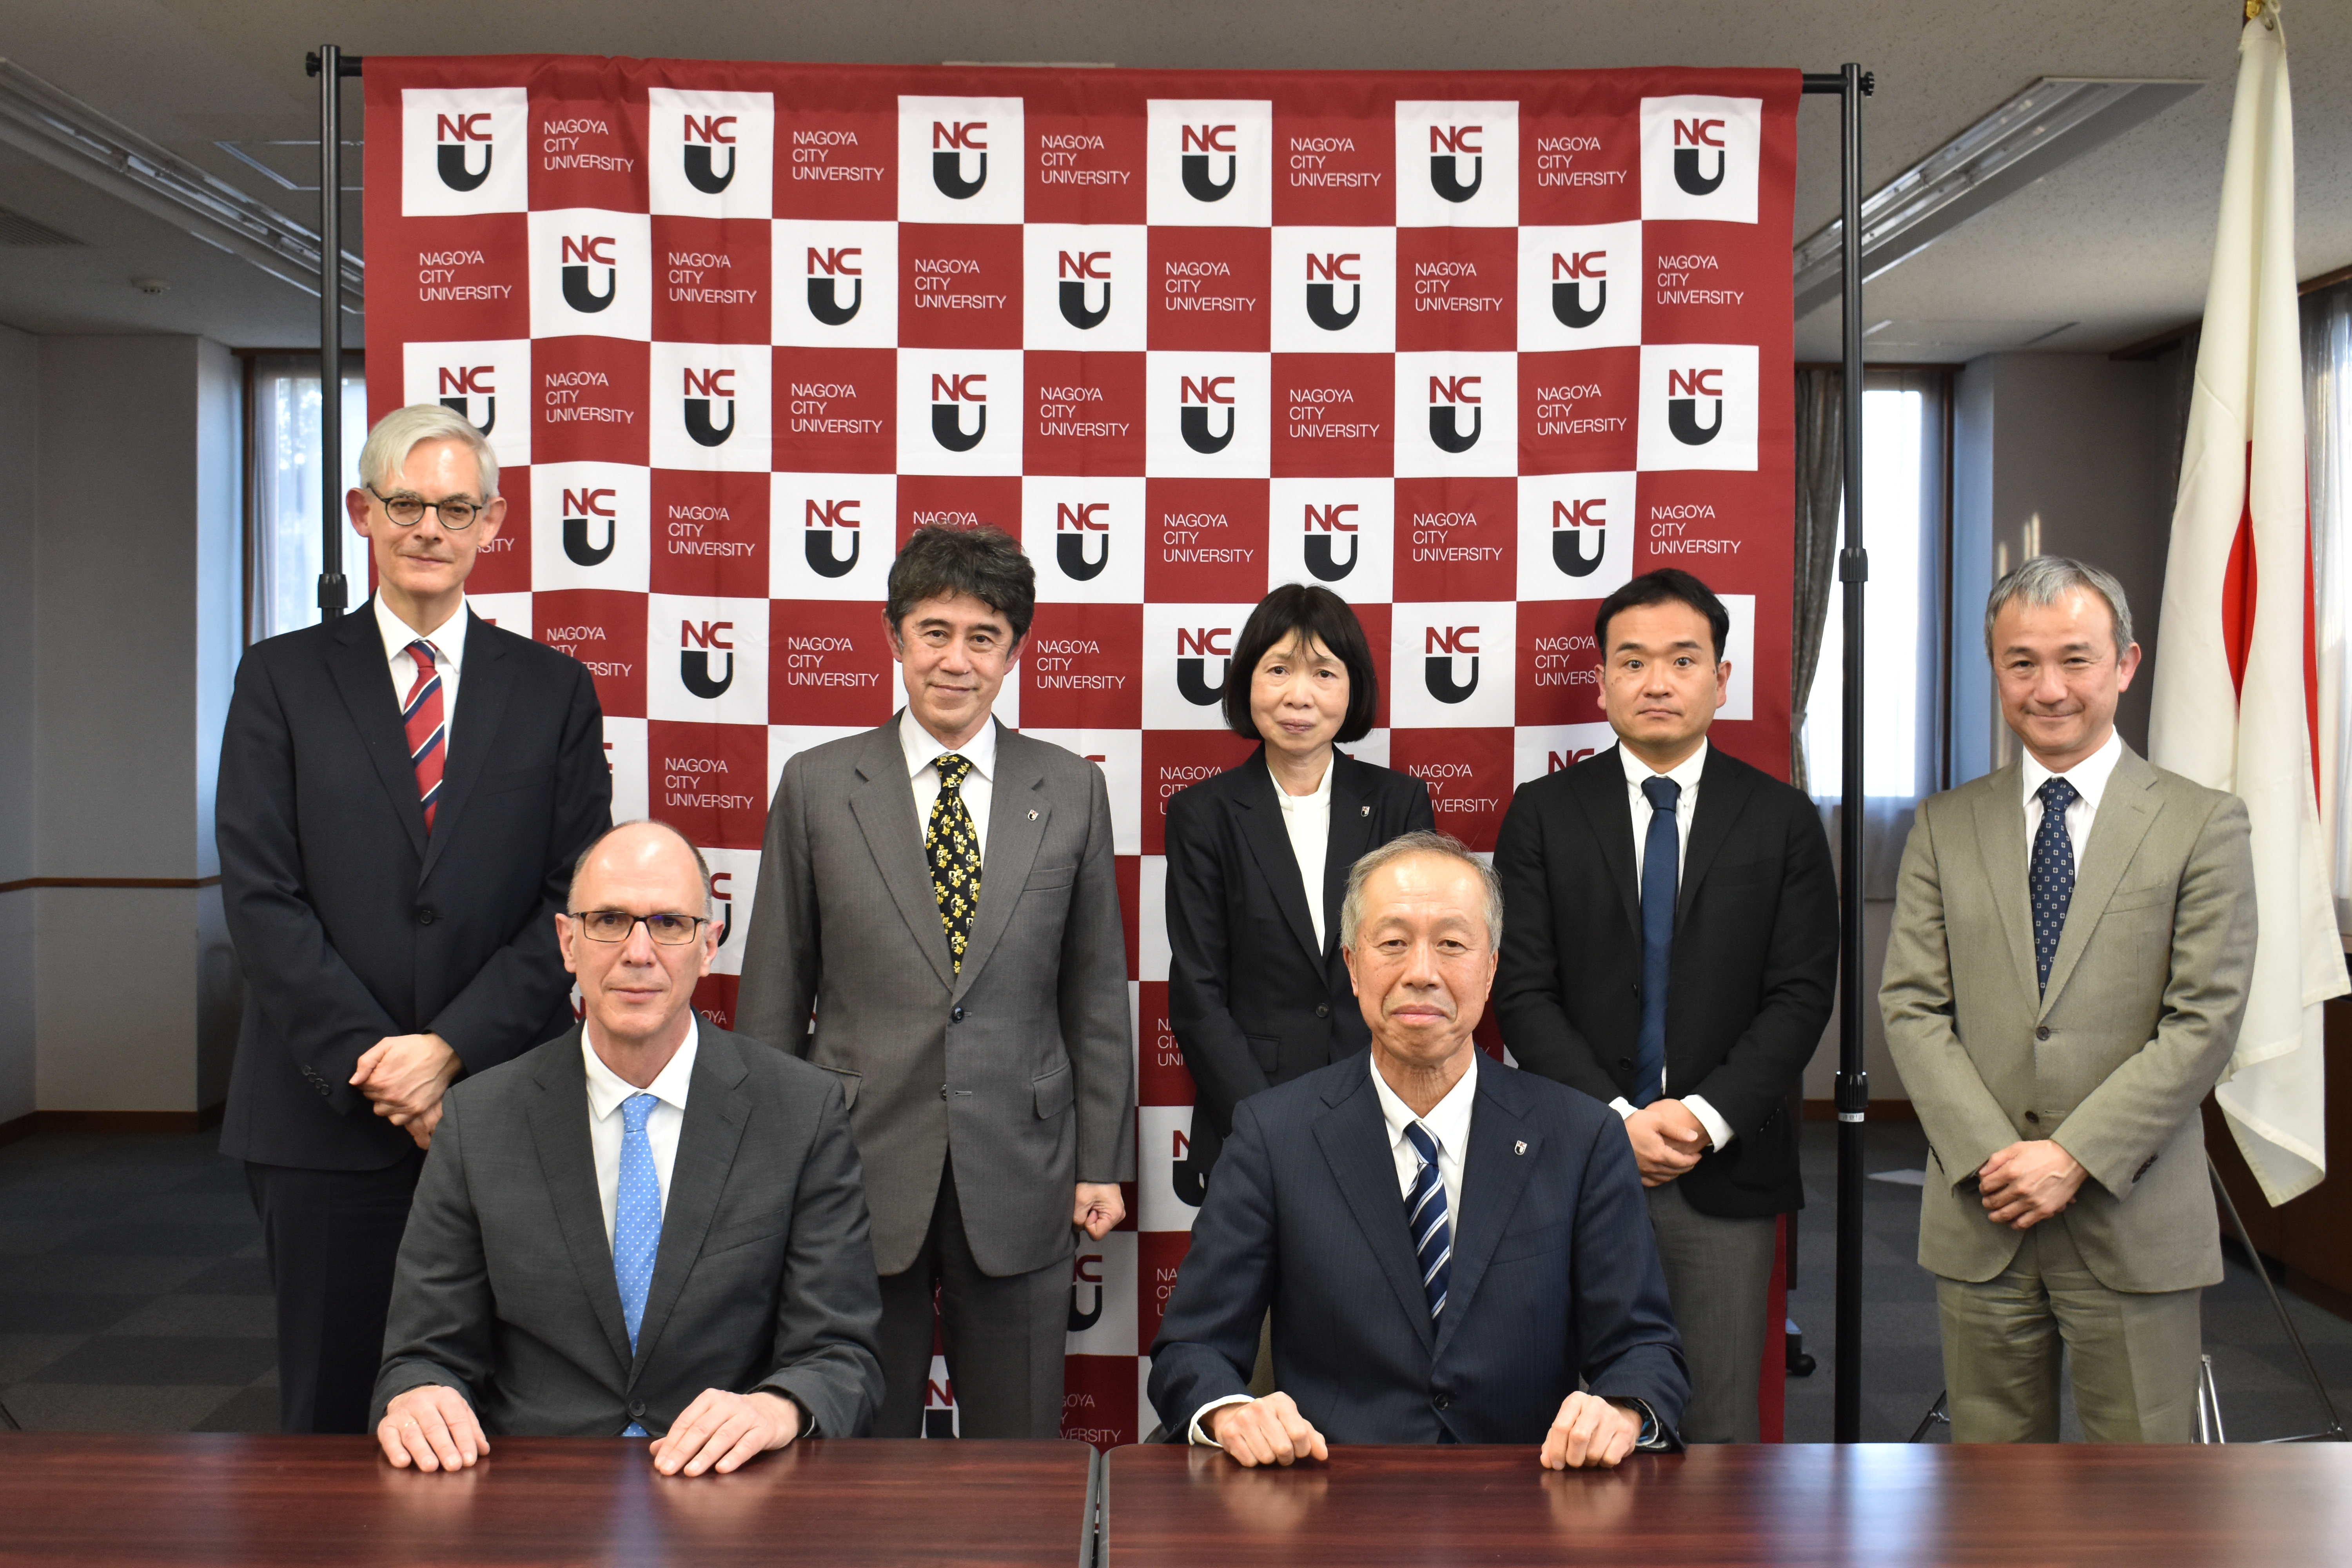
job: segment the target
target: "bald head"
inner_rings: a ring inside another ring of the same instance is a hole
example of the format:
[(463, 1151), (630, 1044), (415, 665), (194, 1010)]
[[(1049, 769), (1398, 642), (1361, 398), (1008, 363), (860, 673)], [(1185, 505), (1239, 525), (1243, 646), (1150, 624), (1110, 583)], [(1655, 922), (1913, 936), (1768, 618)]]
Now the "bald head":
[[(645, 1088), (683, 1041), (690, 1024), (693, 989), (717, 955), (718, 931), (709, 920), (708, 868), (692, 842), (667, 825), (636, 821), (612, 828), (585, 849), (575, 865), (567, 913), (558, 917), (558, 938), (564, 962), (580, 989), (588, 1043), (618, 1075)], [(692, 921), (690, 936), (678, 928)]]
[(576, 858), (568, 896), (568, 908), (574, 911), (621, 905), (583, 901), (584, 890), (594, 886), (597, 877), (622, 873), (635, 874), (662, 868), (692, 879), (699, 890), (682, 901), (665, 906), (688, 915), (698, 910), (706, 919), (712, 915), (709, 868), (699, 849), (679, 831), (667, 824), (646, 820), (618, 824), (590, 843)]

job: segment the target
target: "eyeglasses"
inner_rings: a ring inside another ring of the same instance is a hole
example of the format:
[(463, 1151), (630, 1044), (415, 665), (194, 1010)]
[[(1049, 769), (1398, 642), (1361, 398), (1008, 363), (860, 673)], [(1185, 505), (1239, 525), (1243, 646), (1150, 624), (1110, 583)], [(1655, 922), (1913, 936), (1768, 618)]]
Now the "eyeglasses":
[(671, 946), (685, 945), (695, 940), (698, 927), (708, 921), (668, 911), (638, 915), (614, 910), (570, 912), (586, 937), (599, 942), (616, 943), (628, 940), (637, 923), (644, 922), (654, 943)]
[(487, 508), (465, 499), (449, 499), (437, 503), (425, 501), (416, 496), (405, 495), (387, 498), (370, 486), (362, 487), (382, 504), (386, 514), (396, 525), (405, 528), (416, 526), (428, 510), (435, 511), (441, 527), (451, 531), (461, 531), (470, 527)]

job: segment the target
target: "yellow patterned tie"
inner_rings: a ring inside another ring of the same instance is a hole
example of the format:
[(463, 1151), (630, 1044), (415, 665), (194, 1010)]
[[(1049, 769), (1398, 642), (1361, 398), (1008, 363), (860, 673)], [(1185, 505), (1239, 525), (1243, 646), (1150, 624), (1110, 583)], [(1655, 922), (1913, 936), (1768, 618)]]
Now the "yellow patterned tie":
[(973, 766), (969, 759), (951, 752), (936, 759), (941, 789), (929, 815), (925, 844), (932, 882), (956, 973), (960, 973), (981, 891), (982, 867), (979, 837), (972, 816), (961, 794), (961, 785)]

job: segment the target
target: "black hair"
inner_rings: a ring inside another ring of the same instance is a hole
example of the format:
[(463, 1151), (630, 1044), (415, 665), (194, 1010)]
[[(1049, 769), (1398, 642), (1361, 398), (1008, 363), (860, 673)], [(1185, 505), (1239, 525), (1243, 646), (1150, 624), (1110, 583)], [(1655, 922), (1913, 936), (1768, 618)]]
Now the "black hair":
[(918, 528), (898, 552), (888, 574), (886, 616), (894, 633), (918, 605), (929, 600), (966, 594), (982, 601), (1010, 621), (1013, 643), (1023, 639), (1033, 619), (1035, 601), (1035, 572), (1018, 542), (1001, 529), (985, 525), (968, 529), (929, 525)]
[(1349, 706), (1336, 738), (1339, 742), (1359, 741), (1371, 730), (1378, 700), (1378, 677), (1361, 625), (1347, 602), (1326, 586), (1293, 584), (1275, 588), (1253, 609), (1234, 645), (1223, 688), (1223, 712), (1231, 730), (1245, 739), (1263, 740), (1251, 714), (1250, 695), (1255, 668), (1268, 652), (1302, 635), (1318, 642), (1346, 667), (1349, 686)]
[(1610, 622), (1620, 611), (1671, 602), (1681, 603), (1703, 615), (1709, 623), (1717, 662), (1723, 658), (1729, 629), (1729, 615), (1719, 598), (1697, 576), (1672, 567), (1657, 569), (1631, 580), (1602, 601), (1595, 616), (1595, 641), (1605, 667), (1609, 655), (1607, 632)]

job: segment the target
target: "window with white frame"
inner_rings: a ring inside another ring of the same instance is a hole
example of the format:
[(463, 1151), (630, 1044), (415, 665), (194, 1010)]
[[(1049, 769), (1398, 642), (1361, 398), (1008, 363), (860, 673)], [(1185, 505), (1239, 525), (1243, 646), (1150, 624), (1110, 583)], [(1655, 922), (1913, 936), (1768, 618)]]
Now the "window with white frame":
[[(317, 586), (322, 558), (322, 500), (320, 477), (321, 379), (315, 355), (257, 356), (251, 366), (253, 451), (248, 638), (257, 640), (318, 623)], [(333, 489), (337, 495), (358, 484), (357, 458), (367, 430), (363, 372), (355, 356), (346, 356), (341, 410), (342, 474)], [(365, 592), (364, 542), (346, 536), (343, 570), (352, 583), (352, 601)]]

